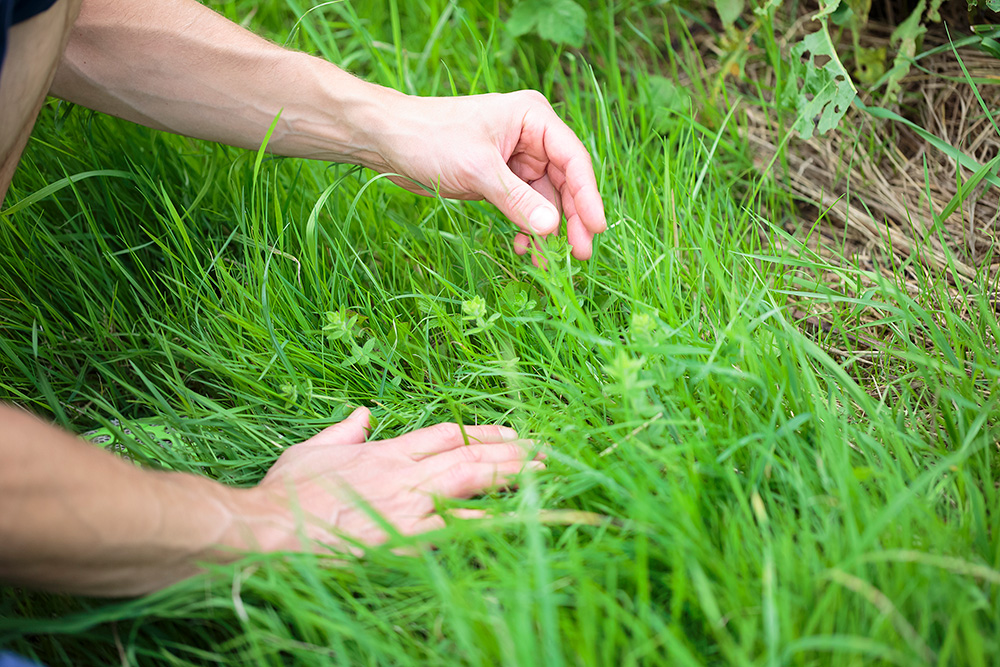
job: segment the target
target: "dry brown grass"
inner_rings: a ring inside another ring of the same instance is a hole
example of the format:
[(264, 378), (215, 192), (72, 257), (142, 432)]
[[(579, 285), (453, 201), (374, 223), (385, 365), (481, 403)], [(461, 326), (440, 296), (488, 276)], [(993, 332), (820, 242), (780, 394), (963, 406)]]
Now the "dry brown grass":
[[(960, 188), (974, 174), (904, 125), (877, 120), (853, 107), (837, 131), (805, 141), (791, 139), (784, 161), (773, 160), (785, 133), (776, 116), (748, 106), (746, 132), (760, 169), (771, 165), (777, 179), (800, 204), (801, 223), (793, 231), (833, 263), (876, 271), (902, 270), (911, 274), (920, 269), (947, 276), (952, 283), (972, 281), (980, 270), (995, 274), (1000, 265), (992, 250), (1000, 230), (1000, 188), (981, 182), (948, 217), (940, 217)], [(1000, 152), (1000, 136), (982, 109), (954, 54), (949, 50), (922, 60), (904, 81), (904, 95), (900, 113), (983, 165)], [(1000, 109), (1000, 64), (996, 59), (971, 47), (957, 51), (989, 109)], [(873, 29), (867, 39), (876, 47), (888, 29)], [(927, 43), (943, 40), (937, 33)]]
[[(1000, 232), (1000, 189), (983, 181), (970, 191), (950, 215), (942, 216), (961, 186), (974, 174), (904, 124), (879, 120), (853, 106), (837, 131), (805, 141), (787, 137), (791, 119), (778, 117), (773, 108), (744, 104), (745, 123), (741, 123), (758, 170), (770, 170), (776, 184), (796, 202), (796, 219), (782, 221), (786, 231), (803, 243), (812, 259), (819, 255), (830, 270), (818, 272), (788, 266), (788, 271), (830, 287), (836, 293), (856, 298), (881, 275), (904, 289), (920, 303), (946, 298), (952, 310), (967, 319), (977, 304), (970, 301), (968, 288), (984, 275), (991, 279), (1000, 275), (1000, 253), (993, 251)], [(988, 109), (1000, 109), (1000, 61), (970, 46), (954, 53), (950, 48), (921, 60), (903, 82), (903, 94), (893, 110), (983, 165), (1000, 153), (1000, 135), (977, 99), (958, 59), (965, 65)], [(873, 392), (879, 393), (896, 376), (882, 352), (886, 341), (899, 334), (883, 324), (886, 313), (873, 308), (851, 310), (820, 299), (788, 296), (788, 312), (830, 352)], [(887, 46), (891, 26), (872, 22), (863, 38), (865, 47)], [(748, 65), (747, 78), (768, 83), (773, 74), (768, 64)], [(783, 39), (791, 44), (812, 27), (804, 19), (794, 23)], [(924, 49), (949, 42), (942, 27), (931, 31), (924, 41)], [(930, 351), (934, 345), (925, 332), (911, 331), (906, 336), (916, 345)], [(939, 285), (935, 297), (922, 293), (928, 283)], [(1000, 298), (991, 298), (994, 308), (1000, 310)], [(765, 235), (770, 243), (781, 243), (771, 234)], [(865, 101), (869, 104), (884, 105), (884, 100)]]

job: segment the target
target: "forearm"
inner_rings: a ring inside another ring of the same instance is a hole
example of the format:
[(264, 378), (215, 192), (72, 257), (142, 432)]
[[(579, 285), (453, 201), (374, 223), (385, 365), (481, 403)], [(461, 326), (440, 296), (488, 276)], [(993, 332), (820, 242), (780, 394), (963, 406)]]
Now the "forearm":
[(139, 469), (98, 448), (12, 407), (0, 405), (0, 558), (0, 581), (64, 592), (104, 596), (144, 594), (196, 574), (199, 562), (236, 559), (239, 549), (249, 547), (242, 507), (247, 491), (230, 488), (198, 476)]
[(328, 62), (281, 48), (253, 34), (193, 0), (85, 0), (50, 92), (57, 97), (155, 128), (250, 149), (259, 147), (276, 115), (282, 114), (267, 147), (276, 154), (356, 163), (378, 168), (385, 164), (378, 150), (378, 139), (391, 112), (387, 109), (401, 94), (357, 79)]
[(566, 237), (578, 259), (591, 257), (593, 237), (607, 226), (588, 150), (539, 93), (529, 91), (447, 98), (409, 96), (359, 80), (322, 59), (287, 50), (265, 41), (192, 0), (82, 0), (82, 8), (50, 91), (53, 95), (152, 127), (251, 149), (261, 146), (275, 117), (281, 116), (267, 145), (274, 154), (354, 163), (392, 174), (391, 180), (414, 192), (458, 199), (488, 199), (522, 230), (515, 238), (515, 249), (522, 254), (560, 226), (560, 207), (566, 211)]

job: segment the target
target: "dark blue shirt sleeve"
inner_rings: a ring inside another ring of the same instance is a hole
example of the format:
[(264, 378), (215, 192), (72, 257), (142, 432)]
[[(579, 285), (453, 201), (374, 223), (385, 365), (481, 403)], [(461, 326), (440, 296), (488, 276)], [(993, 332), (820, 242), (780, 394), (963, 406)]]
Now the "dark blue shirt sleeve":
[[(49, 9), (58, 0), (0, 0), (0, 72), (2, 72), (3, 63), (6, 55), (8, 32), (11, 26), (33, 17)], [(0, 667), (5, 667), (1, 662)]]

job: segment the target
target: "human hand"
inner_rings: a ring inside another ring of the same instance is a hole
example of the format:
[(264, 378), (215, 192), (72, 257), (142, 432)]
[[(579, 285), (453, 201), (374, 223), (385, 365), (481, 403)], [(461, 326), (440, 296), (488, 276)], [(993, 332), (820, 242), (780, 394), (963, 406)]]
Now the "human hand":
[(371, 166), (407, 177), (391, 179), (412, 192), (425, 195), (435, 191), (450, 199), (487, 199), (521, 229), (514, 242), (516, 252), (523, 255), (532, 244), (557, 231), (563, 211), (566, 217), (566, 235), (574, 257), (583, 261), (591, 256), (594, 235), (606, 230), (605, 214), (588, 151), (568, 126), (555, 113), (546, 98), (536, 91), (445, 98), (401, 96), (390, 102), (392, 125), (381, 134), (379, 152), (385, 163)]
[(389, 536), (371, 514), (373, 510), (403, 535), (414, 535), (444, 527), (444, 519), (435, 513), (435, 497), (466, 498), (506, 485), (523, 469), (544, 469), (541, 460), (530, 460), (531, 442), (518, 438), (514, 430), (499, 426), (464, 426), (465, 437), (457, 424), (446, 423), (424, 428), (393, 439), (366, 443), (370, 413), (361, 407), (342, 422), (328, 428), (303, 443), (290, 447), (280, 456), (254, 492), (271, 511), (265, 513), (270, 519), (253, 527), (257, 543), (266, 550), (301, 550), (300, 535), (316, 543), (344, 546), (345, 538), (372, 546), (384, 542)]

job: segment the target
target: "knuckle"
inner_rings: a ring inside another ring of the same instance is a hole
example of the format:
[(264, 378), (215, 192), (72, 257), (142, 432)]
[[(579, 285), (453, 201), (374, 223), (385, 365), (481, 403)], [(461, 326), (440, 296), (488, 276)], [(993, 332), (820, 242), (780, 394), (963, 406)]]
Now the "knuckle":
[(525, 210), (531, 203), (529, 199), (531, 195), (531, 191), (527, 188), (515, 188), (507, 191), (505, 195), (506, 204), (509, 209), (517, 211)]
[(465, 151), (456, 161), (451, 168), (463, 179), (475, 181), (481, 178), (485, 166), (489, 164), (493, 156), (476, 150)]
[(540, 105), (548, 107), (549, 105), (548, 99), (539, 91), (532, 89), (527, 89), (519, 92), (518, 94), (527, 102), (534, 105)]
[(475, 476), (475, 464), (467, 461), (463, 461), (452, 466), (448, 469), (448, 474), (451, 480), (456, 486), (465, 487), (473, 483)]
[(471, 446), (466, 446), (458, 449), (458, 455), (461, 461), (461, 462), (472, 463), (482, 462), (483, 454), (479, 447)]
[(462, 438), (461, 428), (457, 424), (448, 422), (450, 423), (440, 423), (431, 427), (434, 436), (442, 440), (458, 440)]
[(484, 425), (479, 427), (478, 440), (482, 442), (498, 442), (502, 440), (502, 434), (499, 428), (495, 425)]
[(528, 452), (520, 445), (513, 443), (505, 444), (507, 451), (507, 458), (518, 463), (528, 457)]

